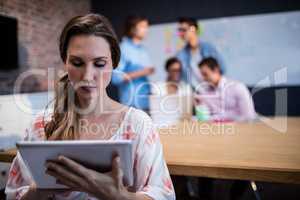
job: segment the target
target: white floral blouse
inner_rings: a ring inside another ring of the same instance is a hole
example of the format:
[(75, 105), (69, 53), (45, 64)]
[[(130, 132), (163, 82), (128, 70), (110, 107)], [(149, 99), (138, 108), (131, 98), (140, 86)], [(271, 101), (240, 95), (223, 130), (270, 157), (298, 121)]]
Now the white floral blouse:
[[(155, 129), (151, 119), (146, 113), (137, 109), (130, 107), (125, 116), (124, 120), (116, 133), (109, 140), (133, 140), (133, 151), (132, 160), (134, 164), (133, 166), (134, 182), (133, 188), (136, 192), (145, 194), (155, 200), (175, 200), (175, 194), (172, 182), (163, 155), (162, 147), (157, 130)], [(12, 164), (9, 175), (5, 191), (8, 199), (20, 199), (27, 191), (33, 180), (22, 159), (20, 154), (18, 153)], [(25, 137), (24, 139), (29, 141), (40, 140), (46, 140), (44, 130), (44, 121), (50, 120), (50, 115), (43, 120), (43, 116), (37, 117), (33, 122), (31, 127), (26, 130)], [(55, 199), (60, 200), (93, 200), (97, 198), (82, 192), (66, 192), (66, 193), (55, 195)]]

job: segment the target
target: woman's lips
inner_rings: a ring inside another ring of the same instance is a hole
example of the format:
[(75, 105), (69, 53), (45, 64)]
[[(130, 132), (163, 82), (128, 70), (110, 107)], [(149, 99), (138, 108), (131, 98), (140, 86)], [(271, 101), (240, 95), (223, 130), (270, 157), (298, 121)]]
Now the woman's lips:
[(96, 90), (96, 86), (81, 86), (80, 88), (85, 92), (91, 93), (92, 92)]

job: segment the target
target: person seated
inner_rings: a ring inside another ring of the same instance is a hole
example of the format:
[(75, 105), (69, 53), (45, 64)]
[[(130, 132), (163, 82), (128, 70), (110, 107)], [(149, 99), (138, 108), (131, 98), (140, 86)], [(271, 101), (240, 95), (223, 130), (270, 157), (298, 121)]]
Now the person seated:
[(210, 120), (233, 121), (239, 121), (252, 120), (256, 118), (256, 114), (252, 98), (248, 89), (244, 84), (236, 80), (232, 80), (228, 78), (221, 74), (221, 70), (219, 64), (215, 58), (210, 57), (204, 59), (200, 62), (198, 66), (204, 81), (204, 82), (198, 85), (196, 89), (196, 94), (194, 95), (197, 105), (203, 105), (207, 107), (210, 116)]
[(175, 57), (171, 57), (166, 61), (165, 65), (165, 69), (167, 73), (167, 77), (165, 82), (157, 83), (154, 84), (152, 88), (152, 94), (161, 96), (177, 94), (180, 95), (186, 95), (191, 94), (191, 87), (187, 84), (185, 82), (181, 81), (182, 65), (179, 59)]

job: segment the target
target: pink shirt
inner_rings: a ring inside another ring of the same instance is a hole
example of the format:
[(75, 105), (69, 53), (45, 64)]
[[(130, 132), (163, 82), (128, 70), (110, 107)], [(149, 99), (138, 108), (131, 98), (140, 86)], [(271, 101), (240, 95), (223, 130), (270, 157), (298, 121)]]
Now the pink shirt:
[[(134, 180), (133, 188), (136, 192), (145, 194), (155, 200), (175, 200), (175, 193), (168, 169), (163, 156), (163, 151), (158, 132), (155, 128), (150, 117), (142, 111), (131, 107), (127, 113), (121, 126), (116, 133), (110, 140), (133, 140), (133, 150), (132, 160), (134, 164), (133, 168)], [(33, 181), (32, 177), (27, 169), (23, 160), (19, 153), (18, 153), (12, 164), (8, 178), (6, 189), (7, 199), (20, 199), (28, 190), (29, 186)], [(25, 140), (33, 141), (36, 140), (46, 140), (44, 130), (44, 126), (43, 117), (41, 116), (35, 119), (31, 127), (26, 131)], [(61, 200), (96, 200), (96, 198), (82, 192), (70, 192), (60, 195), (56, 195), (54, 199)], [(50, 115), (44, 120), (49, 120), (51, 116)]]
[(206, 105), (210, 113), (210, 120), (226, 120), (241, 121), (252, 120), (256, 117), (256, 113), (254, 107), (253, 101), (250, 93), (247, 87), (242, 83), (238, 81), (232, 80), (222, 77), (217, 87), (214, 87), (206, 83), (202, 84), (197, 88), (195, 98), (199, 98), (202, 104)]

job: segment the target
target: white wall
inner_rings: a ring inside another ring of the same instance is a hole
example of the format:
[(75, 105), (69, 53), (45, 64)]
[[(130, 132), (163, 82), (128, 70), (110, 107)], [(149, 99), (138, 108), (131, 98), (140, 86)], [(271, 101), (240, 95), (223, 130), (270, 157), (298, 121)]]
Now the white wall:
[[(200, 39), (204, 41), (207, 41), (215, 45), (223, 56), (227, 64), (227, 76), (242, 81), (251, 86), (255, 85), (265, 79), (264, 85), (268, 86), (268, 82), (272, 84), (296, 85), (300, 85), (300, 11), (294, 12), (287, 12), (268, 14), (232, 17), (204, 20), (199, 21), (201, 29)], [(176, 35), (177, 23), (170, 23), (166, 24), (154, 25), (150, 27), (149, 34), (145, 42), (145, 44), (156, 67), (156, 73), (150, 79), (156, 81), (165, 79), (164, 63), (167, 58), (175, 54), (182, 44)], [(275, 76), (281, 80), (274, 81)], [(277, 71), (276, 75), (273, 73)]]

